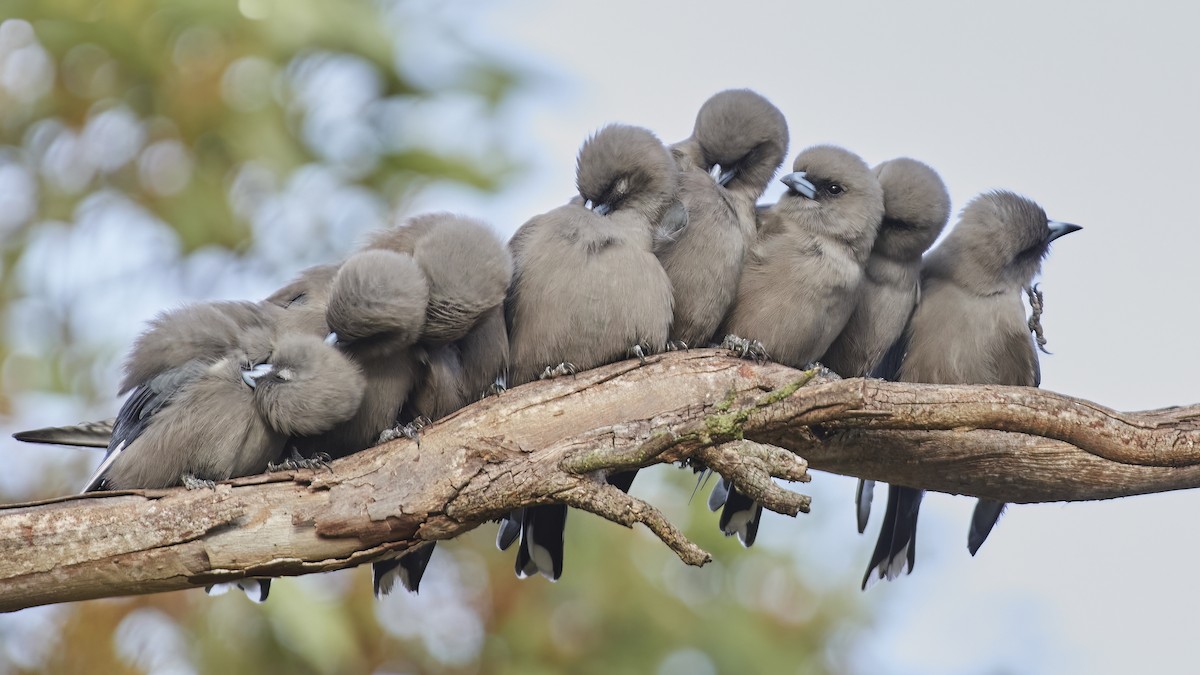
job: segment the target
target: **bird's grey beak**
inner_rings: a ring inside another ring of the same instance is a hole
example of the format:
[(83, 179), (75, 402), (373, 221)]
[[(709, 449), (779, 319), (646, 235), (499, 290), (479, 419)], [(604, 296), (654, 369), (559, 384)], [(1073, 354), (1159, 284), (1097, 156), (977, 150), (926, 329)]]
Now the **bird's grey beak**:
[(255, 366), (249, 369), (242, 369), (241, 376), (244, 382), (251, 388), (255, 388), (258, 383), (258, 379), (273, 372), (274, 366), (269, 363), (264, 363)]
[(1051, 221), (1048, 224), (1050, 232), (1047, 242), (1052, 241), (1060, 237), (1083, 229), (1082, 227), (1074, 224)]
[(332, 346), (336, 346), (338, 340), (338, 336), (336, 332), (330, 332), (324, 340), (325, 344)]
[(606, 203), (596, 203), (589, 199), (583, 202), (584, 208), (591, 210), (597, 214), (603, 216), (607, 215), (611, 210), (611, 206)]
[(780, 179), (788, 188), (812, 200), (816, 199), (816, 186), (806, 178), (806, 173), (802, 171), (787, 174)]
[(716, 182), (722, 187), (726, 187), (731, 180), (737, 175), (737, 169), (730, 169), (720, 173), (716, 178)]

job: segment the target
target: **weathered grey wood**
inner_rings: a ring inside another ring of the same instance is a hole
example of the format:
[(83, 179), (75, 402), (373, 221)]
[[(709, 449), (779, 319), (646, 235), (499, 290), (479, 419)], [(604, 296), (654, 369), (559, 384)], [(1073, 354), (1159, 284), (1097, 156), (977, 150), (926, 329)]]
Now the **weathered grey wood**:
[(181, 589), (253, 575), (294, 575), (344, 568), (429, 540), (453, 538), (519, 506), (560, 501), (627, 525), (645, 523), (689, 565), (709, 560), (652, 506), (603, 483), (602, 470), (681, 461), (700, 461), (727, 474), (771, 509), (794, 515), (808, 510), (809, 499), (778, 486), (771, 477), (803, 482), (808, 467), (924, 488), (1022, 502), (1100, 499), (1200, 486), (1200, 407), (1127, 414), (1043, 390), (1005, 387), (953, 387), (838, 379), (830, 374), (738, 360), (717, 349), (665, 354), (646, 366), (625, 362), (552, 381), (533, 383), (472, 405), (425, 430), (420, 443), (398, 440), (334, 462), (331, 470), (288, 472), (236, 479), (211, 488), (103, 493), (0, 507), (0, 611), (64, 601)]

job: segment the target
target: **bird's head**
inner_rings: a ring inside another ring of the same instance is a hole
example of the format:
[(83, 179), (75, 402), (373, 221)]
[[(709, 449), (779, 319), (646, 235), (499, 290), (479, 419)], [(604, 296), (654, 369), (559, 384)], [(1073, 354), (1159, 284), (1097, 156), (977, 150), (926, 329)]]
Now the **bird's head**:
[(580, 149), (577, 159), (577, 187), (586, 207), (603, 216), (620, 211), (632, 211), (654, 224), (659, 220), (678, 190), (678, 169), (669, 151), (654, 134), (645, 129), (627, 125), (614, 124), (603, 128), (587, 140)]
[(709, 98), (698, 112), (692, 135), (699, 147), (705, 169), (710, 171), (719, 184), (730, 189), (743, 188), (755, 199), (762, 195), (770, 180), (784, 160), (789, 138), (786, 121), (782, 113), (764, 97), (748, 89), (724, 90)]
[(870, 249), (883, 216), (883, 191), (878, 180), (862, 159), (852, 152), (836, 146), (822, 145), (806, 149), (797, 156), (793, 164), (793, 171), (780, 179), (788, 188), (775, 207), (786, 217), (800, 219), (813, 231), (843, 240), (865, 255)]
[(271, 354), (261, 361), (245, 363), (242, 367), (242, 379), (252, 389), (256, 407), (270, 427), (281, 434), (291, 436), (310, 436), (322, 433), (353, 416), (357, 411), (363, 397), (365, 382), (360, 371), (345, 355), (315, 336), (294, 334), (283, 336), (275, 342)]
[(910, 158), (897, 158), (880, 164), (873, 169), (882, 186), (884, 198), (884, 216), (872, 252), (894, 260), (919, 260), (921, 256), (934, 242), (944, 229), (950, 215), (950, 198), (945, 185), (939, 175), (928, 165)]
[(926, 266), (941, 270), (982, 294), (1019, 290), (1029, 285), (1037, 274), (1052, 242), (1063, 235), (1080, 230), (1080, 226), (1050, 220), (1043, 209), (1032, 200), (1009, 191), (999, 190), (980, 194), (965, 206), (955, 227), (930, 258)]
[(419, 339), (424, 325), (429, 293), (425, 276), (411, 256), (384, 250), (367, 250), (351, 256), (341, 267), (332, 282), (325, 320), (331, 333), (329, 340), (357, 358), (364, 357), (384, 356), (411, 346)]

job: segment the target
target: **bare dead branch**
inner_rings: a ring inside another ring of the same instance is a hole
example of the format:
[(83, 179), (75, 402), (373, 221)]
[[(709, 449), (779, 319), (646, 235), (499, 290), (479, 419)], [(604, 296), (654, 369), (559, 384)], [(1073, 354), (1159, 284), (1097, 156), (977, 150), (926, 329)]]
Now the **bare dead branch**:
[(951, 387), (837, 379), (830, 374), (738, 360), (717, 349), (664, 354), (643, 368), (634, 360), (551, 381), (532, 383), (473, 405), (424, 430), (420, 446), (404, 438), (334, 462), (331, 470), (284, 472), (227, 481), (212, 489), (102, 493), (0, 507), (0, 611), (64, 601), (181, 589), (247, 576), (304, 574), (353, 566), (433, 540), (453, 538), (520, 506), (563, 502), (628, 526), (643, 522), (688, 564), (703, 564), (709, 556), (685, 538), (658, 510), (603, 483), (605, 472), (671, 462), (703, 463), (725, 474), (768, 508), (793, 515), (808, 510), (809, 500), (776, 484), (771, 477), (803, 482), (812, 468), (935, 490), (1020, 502), (1100, 499), (1200, 486), (1200, 407), (1123, 414), (1089, 402), (1031, 388)]

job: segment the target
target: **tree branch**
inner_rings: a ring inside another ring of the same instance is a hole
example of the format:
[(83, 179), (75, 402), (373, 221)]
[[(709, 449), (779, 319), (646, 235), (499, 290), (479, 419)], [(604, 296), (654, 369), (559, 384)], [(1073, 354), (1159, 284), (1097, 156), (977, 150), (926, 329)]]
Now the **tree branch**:
[(1200, 407), (1122, 414), (1092, 403), (1036, 389), (1005, 387), (955, 387), (838, 379), (830, 374), (738, 360), (717, 349), (665, 354), (644, 367), (626, 361), (554, 381), (533, 383), (477, 403), (427, 428), (419, 444), (403, 438), (334, 462), (332, 469), (259, 475), (220, 483), (216, 489), (110, 492), (0, 507), (0, 610), (82, 599), (182, 589), (249, 576), (297, 575), (352, 566), (429, 541), (456, 537), (517, 507), (562, 502), (625, 525), (643, 523), (689, 564), (701, 565), (710, 558), (647, 503), (604, 484), (605, 472), (668, 462), (693, 462), (715, 468), (771, 509), (792, 515), (809, 510), (809, 498), (779, 487), (771, 478), (806, 482), (808, 467), (917, 487), (1015, 502), (1099, 499), (1200, 486)]

